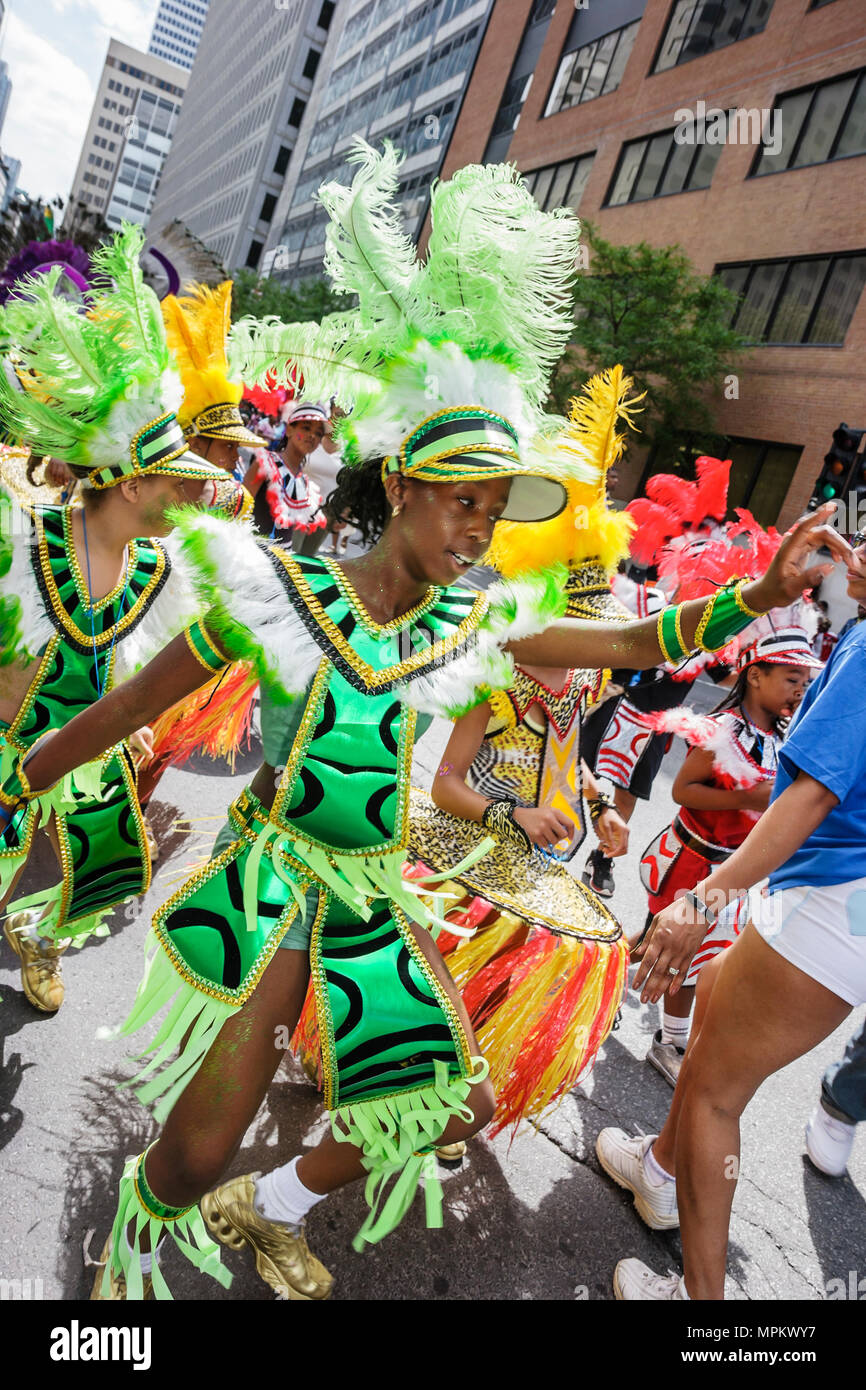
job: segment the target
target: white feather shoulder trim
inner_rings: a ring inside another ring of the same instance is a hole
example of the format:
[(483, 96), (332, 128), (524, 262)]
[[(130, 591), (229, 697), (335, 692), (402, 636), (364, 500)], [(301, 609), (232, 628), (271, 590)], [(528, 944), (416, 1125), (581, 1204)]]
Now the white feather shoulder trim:
[(21, 629), (24, 644), (21, 650), (23, 656), (33, 658), (39, 655), (57, 630), (50, 616), (37, 582), (34, 567), (35, 550), (34, 546), (35, 530), (32, 516), (19, 505), (10, 491), (4, 494), (3, 512), (7, 514), (12, 554), (11, 567), (0, 582), (4, 593), (9, 596), (17, 596), (21, 606)]
[(173, 535), (159, 543), (166, 552), (170, 567), (168, 577), (141, 620), (129, 634), (118, 641), (115, 674), (115, 684), (127, 679), (151, 660), (181, 632), (204, 614), (205, 606), (196, 588), (192, 570), (182, 550), (180, 541)]
[(184, 543), (192, 570), (196, 569), (195, 552), (200, 550), (212, 575), (202, 578), (209, 602), (215, 597), (232, 619), (243, 628), (261, 655), (262, 663), (274, 681), (289, 695), (301, 694), (308, 687), (323, 655), (291, 603), (264, 546), (260, 544), (247, 523), (224, 520), (202, 513), (187, 530)]

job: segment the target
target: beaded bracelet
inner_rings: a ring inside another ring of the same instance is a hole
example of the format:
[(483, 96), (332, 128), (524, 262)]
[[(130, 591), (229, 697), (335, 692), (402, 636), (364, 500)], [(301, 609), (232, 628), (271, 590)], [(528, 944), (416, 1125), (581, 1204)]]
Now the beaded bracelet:
[(600, 794), (599, 796), (588, 800), (588, 805), (590, 820), (593, 825), (598, 821), (605, 811), (615, 809), (615, 802), (608, 796), (604, 794)]
[(493, 800), (485, 809), (482, 816), (482, 824), (502, 842), (511, 844), (527, 853), (532, 853), (532, 843), (525, 829), (514, 820), (514, 812), (516, 808), (516, 802), (507, 798)]

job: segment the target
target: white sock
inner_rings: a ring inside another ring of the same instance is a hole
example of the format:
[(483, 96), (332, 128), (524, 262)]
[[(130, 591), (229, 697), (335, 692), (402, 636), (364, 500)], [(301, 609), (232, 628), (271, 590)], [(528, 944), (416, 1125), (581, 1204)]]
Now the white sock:
[[(160, 1248), (165, 1237), (164, 1235), (159, 1238), (155, 1252), (139, 1252), (139, 1261), (142, 1275), (147, 1276), (151, 1274), (153, 1265), (154, 1257), (159, 1263), (160, 1253)], [(129, 1254), (133, 1255), (133, 1247), (129, 1239), (128, 1233), (125, 1228), (124, 1233), (124, 1237)]]
[(643, 1165), (645, 1174), (652, 1185), (661, 1186), (665, 1183), (675, 1181), (674, 1177), (665, 1170), (657, 1161), (654, 1155), (654, 1146), (650, 1146), (643, 1158)]
[(681, 1049), (685, 1049), (689, 1037), (691, 1021), (690, 1017), (681, 1018), (668, 1014), (666, 1010), (663, 1014), (662, 1033), (662, 1044), (673, 1044)]
[(317, 1194), (307, 1188), (297, 1175), (297, 1166), (300, 1156), (296, 1156), (292, 1161), (256, 1180), (254, 1205), (259, 1214), (268, 1219), (296, 1227), (300, 1225), (310, 1210), (328, 1194)]

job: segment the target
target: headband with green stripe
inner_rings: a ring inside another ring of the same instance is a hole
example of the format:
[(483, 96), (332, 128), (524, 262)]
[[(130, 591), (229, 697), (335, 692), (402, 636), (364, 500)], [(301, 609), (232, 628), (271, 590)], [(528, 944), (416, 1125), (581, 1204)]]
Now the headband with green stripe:
[(513, 481), (503, 518), (514, 521), (543, 521), (558, 515), (567, 503), (566, 488), (557, 480), (534, 471), (521, 462), (517, 432), (505, 417), (478, 405), (467, 405), (439, 411), (422, 421), (403, 442), (397, 455), (384, 459), (381, 477), (397, 472), (417, 480), (435, 483), (481, 481), (510, 476)]
[(167, 412), (148, 423), (137, 432), (130, 442), (128, 458), (121, 458), (117, 463), (90, 471), (86, 485), (97, 490), (107, 489), (130, 477), (157, 474), (162, 474), (191, 479), (224, 478), (225, 471), (187, 451), (186, 440), (174, 412)]

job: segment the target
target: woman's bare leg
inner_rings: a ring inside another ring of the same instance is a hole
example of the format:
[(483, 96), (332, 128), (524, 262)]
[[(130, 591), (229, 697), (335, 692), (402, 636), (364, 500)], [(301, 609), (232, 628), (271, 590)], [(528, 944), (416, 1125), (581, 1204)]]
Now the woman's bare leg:
[[(158, 1199), (171, 1206), (189, 1206), (215, 1185), (233, 1158), (266, 1093), (283, 1053), (274, 1045), (278, 1031), (293, 1032), (304, 1001), (309, 975), (308, 957), (304, 951), (278, 950), (253, 995), (237, 1016), (227, 1021), (199, 1070), (171, 1111), (162, 1134), (147, 1156), (147, 1180)], [(351, 1144), (337, 1142), (329, 1132), (313, 1150), (305, 1151), (297, 1166), (298, 1177), (312, 1192), (327, 1193), (364, 1175), (360, 1150)], [(493, 1089), (488, 1080), (472, 1088), (466, 1102), (473, 1111), (472, 1122), (455, 1117), (448, 1123), (440, 1142), (449, 1144), (470, 1136), (491, 1120), (495, 1103)], [(429, 933), (419, 930), (415, 938), (456, 1008), (474, 1052), (479, 1052), (462, 1000)]]
[(653, 1156), (662, 1168), (670, 1174), (675, 1176), (675, 1151), (677, 1123), (682, 1095), (682, 1086), (686, 1060), (697, 1039), (706, 1014), (711, 994), (730, 949), (730, 947), (709, 961), (700, 972), (694, 991), (696, 997), (695, 1010), (692, 1028), (670, 1109), (662, 1130), (653, 1145)]
[(200, 1068), (170, 1112), (161, 1135), (148, 1153), (146, 1172), (149, 1185), (161, 1202), (180, 1207), (191, 1205), (215, 1185), (231, 1161), (262, 1102), (283, 1055), (276, 1042), (279, 1031), (293, 1032), (305, 998), (309, 972), (309, 958), (304, 950), (278, 949), (249, 1001), (223, 1027)]
[(723, 1299), (729, 1222), (739, 1162), (739, 1116), (764, 1079), (813, 1048), (846, 1019), (851, 1006), (774, 951), (750, 924), (726, 954), (725, 967), (716, 981), (701, 1030), (684, 1063), (680, 1081), (682, 1089), (676, 1135), (677, 1195), (683, 1248), (685, 1287), (692, 1299)]

